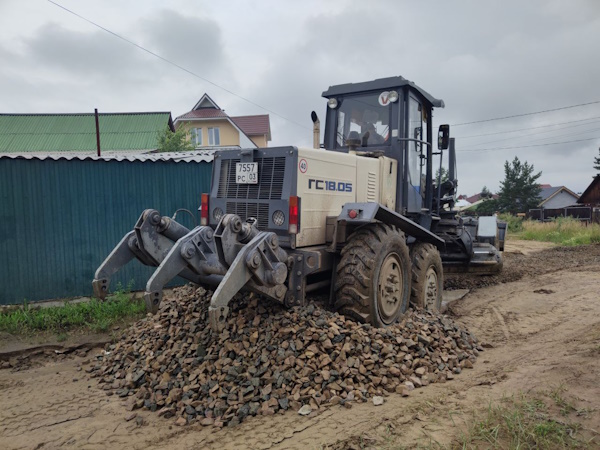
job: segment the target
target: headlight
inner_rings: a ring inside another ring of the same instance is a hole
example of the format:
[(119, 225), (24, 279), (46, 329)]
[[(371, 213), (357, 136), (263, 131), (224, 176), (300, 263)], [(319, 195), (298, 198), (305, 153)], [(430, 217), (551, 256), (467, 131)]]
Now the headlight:
[(220, 221), (223, 215), (223, 210), (220, 208), (218, 207), (213, 210), (213, 217), (215, 220), (216, 221)]
[(280, 226), (284, 224), (285, 220), (285, 215), (282, 211), (278, 210), (274, 212), (272, 218), (273, 222), (276, 226)]
[(334, 109), (337, 108), (338, 104), (338, 102), (336, 98), (330, 98), (328, 101), (328, 106), (330, 109)]
[(390, 91), (388, 96), (388, 100), (393, 103), (397, 101), (399, 97), (397, 91)]

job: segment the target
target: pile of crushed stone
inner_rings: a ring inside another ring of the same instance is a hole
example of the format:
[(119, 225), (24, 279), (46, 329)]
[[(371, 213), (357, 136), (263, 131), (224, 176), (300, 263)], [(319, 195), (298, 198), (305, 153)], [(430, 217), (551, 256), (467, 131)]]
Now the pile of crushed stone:
[(157, 315), (150, 315), (133, 325), (117, 344), (107, 345), (106, 350), (88, 370), (108, 393), (124, 398), (129, 409), (146, 408), (166, 417), (176, 417), (179, 425), (196, 422), (209, 426), (236, 425), (249, 416), (266, 415), (292, 410), (305, 414), (314, 413), (333, 405), (351, 407), (354, 402), (363, 402), (393, 393), (408, 396), (413, 389), (452, 379), (465, 368), (471, 368), (482, 348), (475, 337), (445, 316), (425, 311), (409, 311), (397, 325), (382, 329), (359, 323), (316, 304), (288, 309), (280, 305), (248, 296), (239, 296), (233, 300), (226, 330), (218, 335), (209, 326), (207, 311), (211, 293), (201, 288), (186, 286), (175, 290), (172, 296), (165, 298)]

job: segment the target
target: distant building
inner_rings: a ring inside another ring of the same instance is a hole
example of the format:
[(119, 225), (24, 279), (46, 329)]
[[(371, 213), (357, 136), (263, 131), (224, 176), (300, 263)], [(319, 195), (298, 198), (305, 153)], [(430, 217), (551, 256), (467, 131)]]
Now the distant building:
[(472, 206), (473, 205), (464, 198), (459, 198), (465, 196), (459, 196), (454, 206), (456, 210), (457, 209), (459, 211), (466, 209)]
[(579, 198), (578, 195), (564, 186), (553, 187), (549, 185), (541, 185), (542, 187), (540, 194), (541, 201), (539, 204), (539, 208), (550, 209), (564, 208), (576, 204)]
[[(94, 113), (82, 113), (80, 114), (0, 114), (0, 155), (37, 157), (69, 155), (92, 156), (97, 155), (97, 139)], [(175, 130), (170, 112), (138, 112), (134, 113), (99, 113), (99, 127), (101, 156), (140, 154), (156, 151), (158, 134), (166, 128)]]
[(257, 115), (230, 117), (205, 93), (192, 109), (192, 110), (176, 118), (174, 124), (177, 129), (183, 127), (189, 134), (190, 138), (196, 149), (210, 150), (222, 148), (261, 148), (266, 147), (271, 139), (271, 135), (269, 115)]
[(600, 207), (600, 174), (595, 176), (593, 180), (580, 197), (577, 201), (577, 203), (582, 205), (596, 207)]

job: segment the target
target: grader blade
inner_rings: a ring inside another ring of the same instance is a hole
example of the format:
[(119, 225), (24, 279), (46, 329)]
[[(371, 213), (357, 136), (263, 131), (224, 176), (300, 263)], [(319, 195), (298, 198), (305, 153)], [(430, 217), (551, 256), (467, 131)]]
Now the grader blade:
[(166, 284), (174, 278), (179, 275), (197, 284), (212, 286), (218, 285), (221, 280), (221, 276), (227, 272), (227, 268), (220, 262), (216, 253), (215, 243), (212, 228), (205, 226), (195, 228), (176, 242), (148, 281), (144, 297), (148, 311), (157, 313), (162, 297), (162, 292)]
[[(145, 265), (155, 267), (159, 265), (170, 250), (176, 240), (188, 233), (188, 229), (166, 216), (161, 217), (157, 210), (147, 209), (140, 216), (133, 230), (125, 235), (99, 267), (96, 272), (92, 282), (94, 294), (98, 299), (105, 299), (107, 295), (111, 277), (130, 261), (135, 258)], [(188, 270), (181, 274), (186, 278), (195, 281), (195, 275)]]

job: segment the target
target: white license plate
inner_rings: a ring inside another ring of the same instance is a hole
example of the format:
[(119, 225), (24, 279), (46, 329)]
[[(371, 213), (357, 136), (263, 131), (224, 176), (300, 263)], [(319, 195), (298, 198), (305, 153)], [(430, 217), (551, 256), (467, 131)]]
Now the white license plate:
[(236, 163), (236, 184), (258, 184), (258, 162), (252, 163)]

